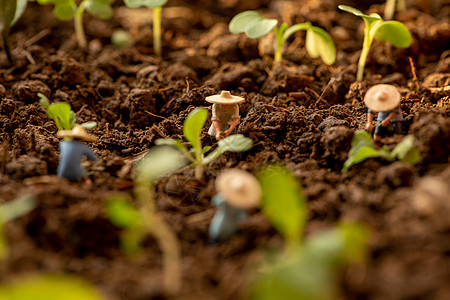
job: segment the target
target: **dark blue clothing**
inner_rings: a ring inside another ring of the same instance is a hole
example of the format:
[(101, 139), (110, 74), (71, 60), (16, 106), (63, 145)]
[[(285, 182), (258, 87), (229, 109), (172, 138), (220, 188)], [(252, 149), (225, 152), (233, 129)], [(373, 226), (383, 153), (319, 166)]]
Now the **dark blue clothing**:
[(77, 180), (86, 176), (86, 171), (81, 165), (81, 160), (83, 156), (87, 156), (88, 159), (93, 161), (97, 160), (97, 155), (86, 145), (82, 142), (78, 140), (62, 140), (59, 145), (60, 153), (60, 157), (59, 164), (57, 172), (58, 176), (66, 178), (70, 180)]
[[(374, 131), (374, 135), (381, 136), (381, 137), (388, 136), (392, 134), (402, 134), (402, 126), (403, 117), (400, 105), (394, 109), (390, 111), (384, 112), (378, 112), (378, 113), (370, 109), (369, 108), (368, 113), (375, 114), (377, 114), (377, 124)], [(390, 125), (385, 127), (381, 125), (381, 122), (387, 118), (391, 113), (395, 113), (398, 115), (391, 120), (390, 121)]]
[[(392, 123), (400, 121), (403, 121), (403, 117), (402, 112), (400, 106), (399, 106), (394, 109), (390, 111), (384, 112), (379, 112), (378, 111), (377, 117), (377, 122), (379, 123), (386, 119), (391, 113), (395, 113), (398, 115), (390, 121)], [(368, 113), (375, 114), (377, 113), (377, 112), (374, 111), (370, 109), (369, 108)]]
[(221, 194), (216, 194), (211, 200), (212, 205), (217, 207), (217, 210), (211, 222), (209, 229), (209, 236), (212, 241), (223, 241), (230, 238), (237, 230), (239, 225), (242, 221), (246, 219), (247, 215), (246, 211), (242, 209), (234, 207), (227, 203), (225, 199)]

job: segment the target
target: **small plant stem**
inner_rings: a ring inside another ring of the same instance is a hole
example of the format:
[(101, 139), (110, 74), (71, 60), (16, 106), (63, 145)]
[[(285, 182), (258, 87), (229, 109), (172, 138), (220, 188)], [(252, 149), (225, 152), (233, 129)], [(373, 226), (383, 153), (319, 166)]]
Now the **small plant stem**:
[(397, 0), (397, 7), (398, 11), (402, 12), (406, 10), (406, 4), (405, 0)]
[(161, 34), (161, 17), (162, 7), (158, 7), (153, 9), (153, 45), (155, 54), (160, 57), (162, 55)]
[(357, 79), (357, 81), (362, 81), (363, 79), (364, 70), (366, 62), (369, 52), (372, 41), (371, 35), (370, 32), (370, 28), (369, 23), (368, 25), (366, 21), (366, 26), (364, 30), (364, 38), (362, 51), (360, 57), (358, 64)]
[(153, 191), (153, 185), (140, 181), (141, 182), (136, 182), (135, 191), (136, 196), (141, 205), (140, 211), (145, 221), (148, 231), (155, 239), (161, 249), (163, 257), (164, 278), (163, 283), (164, 290), (171, 295), (176, 295), (179, 291), (181, 287), (181, 263), (179, 243), (175, 234), (164, 221), (160, 219), (156, 212), (156, 206)]
[(198, 148), (195, 149), (195, 177), (197, 180), (201, 180), (203, 176), (203, 171), (204, 157), (202, 149), (202, 146), (201, 141), (199, 136), (198, 139), (198, 144), (197, 142)]
[(84, 30), (83, 25), (83, 15), (86, 4), (86, 0), (83, 0), (80, 4), (76, 10), (74, 18), (74, 23), (76, 36), (79, 46), (83, 49), (87, 47), (87, 41)]
[(280, 34), (278, 29), (275, 27), (274, 26), (275, 40), (275, 55), (274, 60), (277, 61), (281, 61), (282, 59), (282, 53), (283, 39), (282, 34)]
[(385, 20), (390, 20), (393, 18), (395, 10), (395, 4), (396, 0), (386, 0), (385, 8), (384, 12), (384, 16)]

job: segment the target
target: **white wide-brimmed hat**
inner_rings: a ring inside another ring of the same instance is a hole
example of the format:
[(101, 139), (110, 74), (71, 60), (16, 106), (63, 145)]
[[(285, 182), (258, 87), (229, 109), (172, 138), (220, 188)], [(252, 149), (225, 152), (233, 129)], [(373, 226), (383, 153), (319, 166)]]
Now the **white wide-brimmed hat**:
[(216, 188), (217, 192), (224, 196), (228, 204), (238, 208), (247, 209), (257, 207), (261, 200), (261, 193), (262, 195), (261, 187), (255, 176), (245, 171), (238, 169), (229, 169), (222, 172), (216, 179)]
[(391, 85), (385, 84), (378, 84), (369, 88), (365, 95), (364, 100), (365, 104), (368, 108), (377, 112), (384, 112), (389, 111), (395, 109), (399, 105), (401, 101), (401, 97), (400, 93), (397, 88)]
[(230, 95), (232, 94), (228, 91), (221, 91), (220, 95), (215, 95), (209, 96), (205, 98), (206, 101), (212, 103), (229, 105), (227, 104), (235, 104), (240, 103), (245, 101), (246, 100), (242, 97)]
[(68, 138), (75, 138), (80, 139), (84, 141), (90, 142), (94, 142), (98, 140), (98, 137), (87, 133), (84, 127), (80, 126), (76, 126), (69, 130), (61, 130), (57, 132), (57, 136), (59, 137)]

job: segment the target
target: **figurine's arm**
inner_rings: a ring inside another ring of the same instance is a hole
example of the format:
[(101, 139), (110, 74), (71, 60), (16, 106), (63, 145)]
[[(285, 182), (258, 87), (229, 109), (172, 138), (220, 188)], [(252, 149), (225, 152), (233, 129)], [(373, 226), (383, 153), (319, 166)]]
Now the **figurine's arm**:
[(98, 158), (98, 157), (88, 146), (84, 145), (85, 146), (84, 149), (84, 153), (87, 157), (88, 159), (92, 161), (96, 161)]
[(367, 121), (365, 127), (366, 130), (370, 132), (372, 131), (372, 123), (374, 116), (373, 112), (369, 110), (367, 114)]
[(229, 136), (231, 133), (239, 123), (239, 118), (235, 118), (232, 123), (231, 123), (229, 128), (225, 131), (225, 136)]
[(397, 111), (390, 113), (387, 118), (382, 121), (381, 124), (382, 126), (387, 127), (390, 122), (390, 121), (396, 117), (397, 117), (398, 113), (396, 112)]
[(219, 119), (220, 121), (218, 114), (219, 116), (219, 113), (217, 109), (217, 105), (215, 104), (213, 104), (212, 109), (212, 114), (211, 121), (216, 133), (215, 136), (217, 140), (220, 140), (221, 136), (220, 135), (220, 128)]

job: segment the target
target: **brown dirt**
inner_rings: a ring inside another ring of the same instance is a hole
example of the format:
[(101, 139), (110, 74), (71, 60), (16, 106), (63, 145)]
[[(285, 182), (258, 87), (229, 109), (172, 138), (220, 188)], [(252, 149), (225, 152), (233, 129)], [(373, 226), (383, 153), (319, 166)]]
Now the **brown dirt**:
[[(120, 192), (132, 197), (132, 175), (129, 169), (129, 159), (153, 146), (156, 139), (163, 137), (182, 138), (182, 122), (194, 107), (208, 107), (205, 97), (227, 89), (248, 99), (241, 106), (241, 121), (238, 131), (254, 140), (254, 148), (242, 154), (227, 153), (207, 167), (202, 183), (193, 179), (193, 170), (189, 167), (159, 182), (156, 189), (159, 213), (175, 232), (181, 242), (183, 281), (181, 296), (191, 299), (243, 299), (247, 272), (269, 247), (281, 247), (282, 239), (259, 211), (252, 211), (242, 230), (228, 242), (214, 246), (207, 246), (207, 228), (214, 211), (208, 200), (214, 195), (214, 179), (223, 168), (236, 167), (255, 173), (266, 162), (284, 163), (302, 183), (308, 199), (309, 215), (307, 235), (343, 220), (362, 221), (370, 230), (370, 260), (363, 271), (344, 270), (340, 276), (344, 299), (450, 299), (450, 229), (449, 214), (450, 92), (441, 88), (449, 86), (450, 60), (450, 4), (446, 1), (407, 1), (408, 11), (396, 15), (413, 33), (413, 45), (405, 51), (380, 42), (373, 43), (363, 82), (355, 82), (356, 64), (362, 42), (362, 23), (355, 16), (337, 11), (337, 4), (345, 3), (357, 6), (362, 1), (219, 1), (168, 1), (171, 14), (163, 19), (163, 60), (153, 57), (151, 32), (149, 22), (126, 18), (117, 2), (114, 20), (107, 22), (84, 16), (90, 46), (85, 52), (77, 48), (71, 22), (58, 22), (51, 13), (51, 8), (30, 3), (26, 13), (12, 31), (11, 42), (15, 64), (8, 66), (5, 54), (0, 54), (0, 196), (5, 202), (27, 193), (36, 195), (39, 206), (31, 213), (4, 226), (11, 252), (0, 270), (1, 282), (31, 272), (66, 272), (83, 276), (111, 299), (141, 300), (161, 298), (161, 253), (153, 239), (144, 241), (144, 255), (131, 261), (120, 251), (119, 232), (105, 217), (104, 203), (108, 196)], [(348, 153), (353, 132), (364, 127), (366, 109), (362, 101), (365, 91), (375, 83), (392, 83), (401, 90), (406, 132), (416, 135), (423, 161), (415, 166), (372, 159), (353, 167), (344, 175), (340, 171)], [(304, 48), (304, 33), (291, 38), (285, 51), (283, 63), (272, 67), (271, 52), (260, 57), (257, 41), (228, 33), (227, 22), (238, 12), (256, 7), (292, 23), (310, 21), (332, 33), (337, 45), (338, 53), (336, 65), (329, 66), (309, 57)], [(45, 94), (54, 102), (67, 101), (77, 114), (77, 122), (96, 121), (100, 124), (93, 132), (101, 138), (91, 146), (101, 159), (90, 167), (89, 175), (94, 184), (74, 183), (54, 177), (59, 159), (56, 128), (38, 102), (37, 92)], [(122, 27), (134, 34), (135, 46), (117, 49), (108, 43), (111, 32)], [(420, 85), (414, 82), (408, 58), (413, 59)], [(205, 144), (210, 143), (205, 126), (202, 137)], [(380, 11), (380, 5), (372, 5), (369, 11)]]

